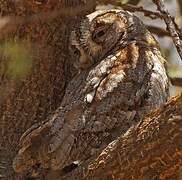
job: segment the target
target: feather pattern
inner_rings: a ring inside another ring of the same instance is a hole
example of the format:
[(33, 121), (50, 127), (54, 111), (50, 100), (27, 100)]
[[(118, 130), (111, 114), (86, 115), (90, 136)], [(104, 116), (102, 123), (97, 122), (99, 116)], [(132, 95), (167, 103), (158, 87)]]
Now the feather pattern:
[(79, 72), (72, 80), (67, 87), (65, 95), (61, 103), (61, 106), (47, 122), (34, 127), (25, 132), (20, 141), (21, 148), (14, 160), (13, 165), (16, 172), (32, 171), (36, 166), (36, 172), (40, 168), (44, 168), (54, 170), (61, 170), (75, 161), (81, 162), (91, 157), (95, 154), (100, 151), (116, 138), (126, 132), (130, 127), (134, 125), (144, 116), (152, 110), (161, 106), (166, 102), (169, 96), (169, 84), (164, 65), (165, 61), (160, 52), (159, 46), (154, 38), (139, 19), (129, 12), (120, 10), (111, 10), (107, 11), (97, 11), (87, 16), (80, 22), (80, 26), (72, 32), (70, 40), (70, 45), (75, 47), (80, 52), (80, 56), (75, 56), (75, 62)]

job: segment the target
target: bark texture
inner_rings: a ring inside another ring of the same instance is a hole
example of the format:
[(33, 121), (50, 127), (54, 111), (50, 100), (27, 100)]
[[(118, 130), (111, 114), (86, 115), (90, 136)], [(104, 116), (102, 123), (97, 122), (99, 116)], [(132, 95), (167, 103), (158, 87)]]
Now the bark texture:
[[(93, 1), (73, 0), (62, 1), (54, 0), (45, 1), (35, 0), (22, 0), (18, 1), (6, 0), (0, 0), (0, 7), (1, 21), (0, 38), (2, 47), (8, 42), (18, 45), (31, 52), (32, 65), (29, 68), (29, 73), (17, 78), (11, 75), (7, 66), (10, 59), (1, 47), (0, 52), (0, 179), (16, 179), (12, 167), (12, 160), (17, 152), (19, 139), (23, 132), (34, 124), (42, 121), (46, 121), (47, 117), (60, 105), (68, 83), (72, 78), (75, 72), (71, 62), (67, 47), (70, 30), (79, 18), (74, 16), (73, 12), (68, 10), (61, 13), (59, 11), (61, 7), (67, 8), (81, 6), (85, 3), (91, 3), (92, 6), (85, 6), (84, 11), (79, 11), (80, 15), (92, 11), (94, 6)], [(153, 179), (163, 179), (168, 178), (175, 179), (180, 178), (180, 172), (182, 155), (181, 138), (182, 140), (181, 121), (182, 96), (173, 100), (161, 110), (153, 114), (150, 118), (146, 119), (128, 133), (106, 148), (106, 150), (92, 163), (88, 165), (85, 164), (66, 176), (65, 179), (80, 179), (84, 178), (89, 179)], [(49, 11), (54, 12), (47, 18)]]
[[(84, 5), (82, 1), (57, 1), (53, 0), (49, 1), (29, 1), (20, 0), (22, 1), (0, 0), (1, 25), (2, 24), (0, 32), (1, 45), (3, 48), (7, 42), (17, 46), (21, 45), (22, 49), (31, 51), (30, 55), (32, 65), (29, 68), (29, 73), (17, 78), (9, 72), (8, 62), (11, 62), (11, 58), (6, 56), (5, 50), (1, 47), (0, 60), (0, 138), (0, 178), (9, 179), (13, 178), (12, 159), (17, 152), (19, 139), (23, 132), (34, 124), (46, 120), (47, 116), (57, 108), (60, 104), (65, 91), (65, 88), (75, 72), (71, 65), (67, 46), (70, 29), (78, 18), (64, 17), (56, 11), (61, 7), (69, 7), (73, 5)], [(52, 16), (47, 16), (48, 11), (55, 12)]]
[(172, 180), (180, 180), (182, 177), (182, 128), (181, 130), (182, 124), (182, 96), (180, 96), (170, 100), (163, 108), (154, 112), (147, 117), (143, 120), (138, 123), (138, 125), (130, 129), (126, 134), (110, 144), (108, 146), (94, 161), (84, 165), (65, 177), (63, 179), (90, 179), (98, 180), (113, 179), (133, 179), (137, 180), (142, 179), (148, 180), (157, 179), (164, 180), (168, 179)]

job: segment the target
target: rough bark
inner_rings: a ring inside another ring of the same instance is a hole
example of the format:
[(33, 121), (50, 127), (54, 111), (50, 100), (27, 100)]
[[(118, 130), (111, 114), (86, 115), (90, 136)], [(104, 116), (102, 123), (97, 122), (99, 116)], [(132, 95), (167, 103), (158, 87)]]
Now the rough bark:
[[(61, 6), (68, 7), (82, 4), (85, 1), (79, 0), (61, 1), (55, 0), (45, 1), (23, 0), (19, 1), (5, 0), (0, 0), (0, 12), (3, 17), (9, 17), (6, 26), (1, 26), (0, 32), (1, 46), (6, 42), (11, 42), (22, 45), (29, 49), (32, 53), (33, 65), (29, 74), (17, 79), (9, 75), (5, 67), (8, 58), (1, 52), (0, 65), (0, 158), (0, 179), (15, 179), (12, 167), (12, 160), (18, 149), (18, 142), (20, 137), (24, 131), (34, 124), (45, 120), (60, 104), (66, 88), (67, 84), (72, 78), (75, 71), (72, 66), (67, 47), (70, 30), (78, 18), (70, 11), (66, 11), (62, 14), (57, 12)], [(172, 101), (165, 107), (167, 111), (161, 110), (163, 115), (154, 114), (160, 118), (159, 122), (156, 118), (150, 122), (154, 122), (143, 128), (142, 123), (137, 127), (132, 130), (129, 134), (119, 140), (110, 149), (108, 146), (109, 153), (103, 154), (93, 163), (88, 166), (87, 174), (84, 178), (93, 179), (116, 178), (125, 177), (127, 172), (134, 177), (141, 177), (137, 173), (140, 167), (149, 167), (144, 160), (141, 160), (141, 152), (143, 152), (143, 156), (146, 159), (149, 152), (151, 156), (162, 158), (161, 159), (149, 158), (150, 168), (143, 168), (143, 172), (149, 173), (157, 173), (157, 175), (162, 171), (165, 176), (167, 172), (170, 175), (178, 171), (181, 165), (180, 159), (182, 158), (181, 152), (180, 139), (181, 135), (180, 122), (182, 103), (182, 97)], [(82, 167), (73, 172), (74, 179), (78, 179), (83, 177)], [(94, 5), (87, 8), (81, 14), (87, 13), (93, 10)], [(54, 12), (50, 18), (45, 17), (49, 11)], [(164, 152), (164, 147), (167, 153), (162, 157), (160, 153)], [(141, 151), (145, 146), (150, 148), (146, 151)], [(149, 128), (149, 132), (143, 133), (146, 128)], [(166, 123), (162, 123), (161, 119), (166, 119)], [(161, 125), (162, 129), (154, 129)], [(126, 145), (127, 149), (121, 149)], [(123, 173), (122, 167), (126, 168)], [(135, 133), (140, 133), (137, 137)], [(125, 152), (129, 155), (121, 154)], [(106, 164), (99, 163), (104, 161)], [(94, 2), (89, 0), (85, 2)], [(141, 138), (144, 133), (144, 139)], [(172, 120), (167, 119), (172, 117)], [(153, 140), (156, 143), (152, 144)]]
[(182, 132), (182, 110), (182, 94), (181, 96), (174, 98), (167, 103), (163, 108), (152, 113), (147, 117), (144, 120), (140, 121), (138, 125), (132, 128), (123, 136), (119, 138), (108, 146), (94, 161), (83, 165), (65, 177), (59, 179), (90, 179), (98, 180), (113, 179), (144, 179), (148, 180), (155, 179), (173, 179), (173, 180), (182, 178)]
[[(62, 7), (69, 7), (73, 5), (83, 5), (82, 1), (59, 1), (53, 0), (49, 1), (22, 1), (0, 0), (1, 25), (0, 36), (1, 42), (1, 46), (8, 42), (27, 48), (31, 51), (32, 66), (31, 66), (29, 74), (16, 78), (10, 75), (6, 67), (9, 57), (5, 57), (3, 50), (1, 51), (0, 66), (0, 93), (1, 91), (0, 101), (0, 178), (9, 179), (13, 178), (12, 159), (17, 152), (19, 139), (23, 132), (35, 123), (46, 120), (47, 116), (59, 106), (65, 91), (65, 88), (72, 77), (75, 71), (72, 67), (67, 47), (69, 34), (71, 28), (78, 17), (71, 18), (69, 17), (64, 17), (55, 11)], [(53, 16), (46, 16), (49, 11), (54, 12)], [(88, 13), (87, 9), (84, 13)]]

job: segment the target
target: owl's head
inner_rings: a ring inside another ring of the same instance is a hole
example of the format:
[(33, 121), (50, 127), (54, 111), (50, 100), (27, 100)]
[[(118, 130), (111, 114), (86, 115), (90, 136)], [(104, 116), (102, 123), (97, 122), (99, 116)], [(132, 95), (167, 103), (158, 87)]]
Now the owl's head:
[[(101, 11), (97, 11), (93, 13), (88, 15), (83, 19), (79, 22), (79, 27), (72, 31), (70, 41), (70, 50), (71, 54), (75, 57), (74, 66), (79, 69), (85, 69), (96, 63), (100, 60), (109, 55), (112, 54), (119, 49), (126, 46), (130, 42), (135, 40), (139, 36), (140, 36), (145, 29), (143, 24), (137, 17), (130, 13), (126, 11), (120, 10), (103, 10)], [(141, 29), (138, 32), (137, 29)]]

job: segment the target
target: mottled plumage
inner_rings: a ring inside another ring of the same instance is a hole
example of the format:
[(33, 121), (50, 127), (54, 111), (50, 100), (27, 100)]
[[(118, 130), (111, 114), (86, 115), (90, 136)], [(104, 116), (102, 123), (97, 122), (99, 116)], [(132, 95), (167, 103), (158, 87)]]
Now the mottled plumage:
[(135, 16), (128, 12), (120, 10), (111, 10), (107, 11), (98, 11), (93, 13), (82, 19), (78, 27), (72, 32), (70, 40), (70, 52), (75, 58), (73, 64), (80, 71), (73, 79), (68, 86), (60, 108), (54, 114), (46, 123), (28, 130), (22, 137), (20, 141), (21, 148), (14, 160), (13, 166), (16, 172), (21, 172), (33, 169), (44, 168), (55, 170), (60, 170), (69, 165), (75, 161), (83, 161), (105, 147), (109, 143), (119, 136), (124, 133), (141, 118), (152, 110), (163, 105), (168, 100), (168, 80), (164, 66), (164, 60), (161, 55), (159, 47), (155, 39), (140, 20)]

